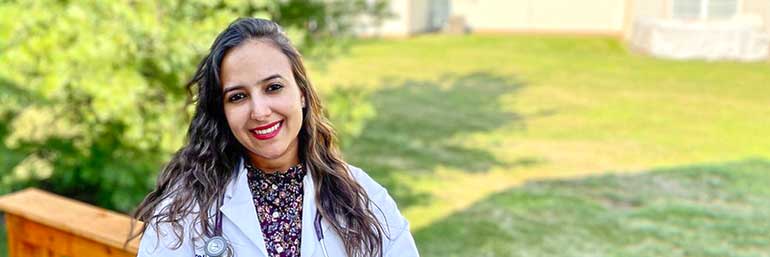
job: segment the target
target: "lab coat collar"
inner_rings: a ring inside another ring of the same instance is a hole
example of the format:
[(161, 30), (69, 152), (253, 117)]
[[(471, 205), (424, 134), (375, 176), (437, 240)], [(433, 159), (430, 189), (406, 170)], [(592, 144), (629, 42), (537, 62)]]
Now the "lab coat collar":
[[(225, 216), (253, 243), (264, 256), (268, 256), (261, 227), (256, 212), (251, 192), (248, 183), (247, 172), (244, 165), (244, 159), (241, 159), (236, 168), (237, 173), (236, 178), (229, 183), (225, 194), (225, 199), (223, 205), (220, 209)], [(315, 200), (315, 189), (311, 172), (307, 166), (303, 166), (307, 169), (303, 182), (302, 235), (300, 249), (301, 256), (314, 256), (317, 246), (319, 242), (314, 229), (314, 220), (317, 210)], [(328, 227), (328, 223), (322, 221), (322, 228), (325, 234)]]
[(251, 192), (248, 186), (247, 175), (244, 165), (244, 161), (242, 158), (236, 168), (237, 173), (236, 178), (229, 183), (226, 190), (224, 203), (220, 209), (224, 215), (230, 221), (257, 247), (259, 252), (266, 257), (268, 256), (265, 245), (263, 235), (259, 221), (255, 209)]
[(303, 179), (303, 200), (302, 223), (302, 232), (300, 256), (313, 256), (318, 243), (318, 239), (315, 233), (314, 221), (317, 211), (315, 199), (315, 189), (312, 177), (312, 173), (307, 165), (305, 165), (306, 173), (305, 177)]

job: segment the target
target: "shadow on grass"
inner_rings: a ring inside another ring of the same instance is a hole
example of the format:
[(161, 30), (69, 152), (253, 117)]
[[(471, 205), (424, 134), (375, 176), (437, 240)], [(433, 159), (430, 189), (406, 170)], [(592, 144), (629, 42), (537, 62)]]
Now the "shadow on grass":
[(634, 175), (607, 175), (580, 179), (533, 182), (492, 196), (454, 215), (418, 231), (414, 235), (423, 256), (667, 256), (765, 256), (770, 250), (770, 196), (770, 160), (747, 160), (720, 164), (706, 164), (658, 170)]
[[(481, 172), (501, 163), (489, 152), (462, 144), (463, 138), (474, 133), (487, 132), (504, 126), (523, 127), (523, 120), (519, 114), (508, 112), (501, 106), (499, 96), (514, 93), (524, 85), (512, 78), (502, 77), (484, 73), (476, 73), (461, 76), (448, 75), (437, 81), (409, 81), (398, 83), (384, 81), (381, 89), (370, 94), (369, 99), (375, 110), (377, 116), (364, 124), (362, 133), (344, 148), (346, 158), (352, 163), (361, 166), (387, 188), (403, 208), (429, 200), (429, 196), (415, 193), (397, 182), (393, 176), (396, 172), (407, 172), (411, 174), (429, 173), (439, 166), (471, 172)], [(527, 161), (521, 161), (512, 165), (527, 165), (532, 163)]]

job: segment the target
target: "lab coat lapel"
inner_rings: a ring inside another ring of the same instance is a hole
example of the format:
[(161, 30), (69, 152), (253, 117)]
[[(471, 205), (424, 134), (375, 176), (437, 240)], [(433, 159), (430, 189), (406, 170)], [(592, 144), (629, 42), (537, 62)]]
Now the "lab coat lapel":
[(302, 235), (300, 252), (301, 256), (313, 256), (317, 248), (318, 240), (314, 228), (314, 219), (317, 211), (315, 199), (315, 190), (312, 176), (312, 172), (308, 169), (303, 180), (303, 200), (302, 223)]
[(243, 158), (238, 164), (236, 179), (230, 182), (226, 190), (226, 196), (223, 205), (220, 209), (225, 216), (254, 244), (263, 256), (268, 256), (265, 245), (263, 235), (256, 212), (251, 192), (248, 186), (247, 173), (243, 165)]

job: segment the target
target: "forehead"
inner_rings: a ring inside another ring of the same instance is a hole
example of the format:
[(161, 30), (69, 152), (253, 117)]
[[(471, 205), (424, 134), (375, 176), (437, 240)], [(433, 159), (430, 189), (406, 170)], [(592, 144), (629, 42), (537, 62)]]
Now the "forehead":
[(263, 79), (276, 74), (280, 75), (287, 79), (291, 79), (291, 67), (288, 57), (282, 53), (280, 49), (272, 43), (258, 40), (248, 40), (229, 50), (223, 58), (221, 66), (221, 76), (222, 86), (241, 84), (250, 85)]

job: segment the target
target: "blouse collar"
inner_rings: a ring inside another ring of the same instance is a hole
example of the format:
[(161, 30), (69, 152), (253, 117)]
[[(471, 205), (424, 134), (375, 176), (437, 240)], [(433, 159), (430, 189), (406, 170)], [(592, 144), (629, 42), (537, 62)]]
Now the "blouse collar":
[(260, 180), (263, 179), (270, 181), (274, 183), (281, 183), (294, 182), (301, 183), (303, 179), (306, 172), (301, 162), (285, 171), (280, 171), (272, 173), (267, 173), (256, 167), (247, 162), (245, 166), (248, 173), (249, 178)]

